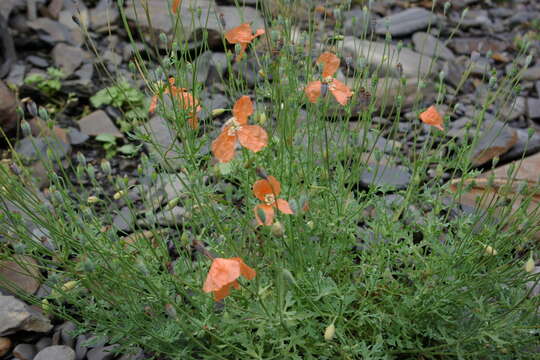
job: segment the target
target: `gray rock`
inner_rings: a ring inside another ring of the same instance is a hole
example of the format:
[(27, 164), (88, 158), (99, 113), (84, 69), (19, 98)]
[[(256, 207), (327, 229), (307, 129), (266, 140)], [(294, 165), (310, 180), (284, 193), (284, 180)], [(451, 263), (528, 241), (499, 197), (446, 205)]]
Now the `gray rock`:
[(89, 136), (72, 127), (68, 128), (68, 135), (70, 142), (71, 145), (79, 145), (85, 143), (89, 138)]
[(62, 43), (58, 43), (52, 50), (52, 55), (55, 66), (59, 68), (63, 71), (66, 76), (70, 76), (81, 65), (83, 60), (85, 56), (85, 52), (81, 48), (67, 45)]
[[(178, 12), (180, 18), (178, 22), (179, 26), (176, 41), (181, 42), (189, 40), (197, 30), (208, 29), (209, 42), (214, 42), (220, 38), (222, 26), (219, 20), (219, 11), (216, 11), (217, 6), (213, 0), (184, 0)], [(165, 2), (161, 0), (149, 0), (147, 4), (152, 25), (151, 29), (142, 3), (138, 1), (134, 2), (129, 2), (125, 10), (127, 19), (135, 23), (143, 29), (147, 34), (149, 29), (154, 31), (158, 34), (162, 32), (168, 34), (172, 32), (176, 19), (170, 16), (170, 7), (169, 2)], [(159, 43), (158, 46), (163, 46), (168, 45)]]
[(128, 206), (124, 207), (114, 216), (113, 221), (113, 225), (122, 231), (126, 231), (130, 230), (135, 222), (134, 214), (132, 212)]
[(481, 54), (485, 54), (489, 51), (496, 52), (501, 52), (505, 50), (508, 46), (505, 42), (489, 38), (458, 38), (451, 40), (447, 45), (459, 54), (468, 55), (475, 51)]
[(22, 139), (16, 144), (15, 149), (19, 155), (20, 155), (26, 160), (31, 161), (41, 159), (49, 155), (47, 153), (49, 149), (53, 155), (53, 159), (48, 160), (60, 159), (66, 156), (71, 150), (71, 145), (67, 144), (55, 137), (50, 136), (44, 137), (36, 137), (30, 136)]
[(454, 19), (455, 22), (460, 24), (463, 28), (472, 27), (477, 27), (479, 26), (485, 28), (489, 28), (493, 25), (491, 21), (487, 10), (471, 10), (463, 17), (461, 17), (461, 14), (454, 13), (455, 16)]
[(227, 31), (244, 23), (250, 23), (253, 30), (265, 27), (264, 21), (259, 12), (255, 8), (249, 7), (223, 6), (220, 6), (219, 9), (220, 16), (223, 20), (225, 24), (224, 27), (224, 31)]
[(536, 81), (540, 80), (540, 65), (536, 65), (525, 70), (522, 75), (522, 80), (529, 81)]
[(354, 36), (361, 38), (365, 37), (372, 32), (373, 28), (373, 20), (369, 11), (364, 12), (363, 10), (359, 9), (353, 9), (348, 11), (343, 14), (345, 19), (344, 22), (344, 34)]
[(197, 57), (194, 64), (196, 70), (195, 74), (195, 78), (196, 82), (204, 84), (206, 82), (209, 72), (211, 64), (212, 58), (212, 51), (206, 51)]
[(7, 132), (15, 128), (17, 124), (18, 120), (18, 116), (16, 112), (17, 103), (16, 99), (14, 95), (8, 87), (0, 79), (0, 129), (1, 129)]
[(110, 345), (108, 346), (101, 346), (95, 347), (89, 351), (88, 351), (87, 355), (87, 359), (90, 360), (112, 360), (115, 356), (113, 352), (118, 346), (116, 345)]
[(0, 2), (0, 15), (1, 15), (6, 19), (8, 19), (11, 12), (14, 8), (25, 6), (26, 2), (25, 0), (3, 0), (1, 1)]
[(83, 334), (77, 337), (75, 349), (76, 356), (76, 360), (82, 360), (85, 358), (88, 351), (88, 347), (83, 345), (89, 338), (87, 335)]
[(528, 99), (527, 97), (527, 114), (530, 119), (536, 120), (540, 119), (540, 99), (534, 98), (529, 97)]
[(0, 336), (8, 335), (22, 330), (27, 331), (40, 332), (44, 333), (52, 329), (52, 325), (48, 319), (36, 310), (28, 306), (23, 302), (12, 296), (6, 296), (0, 295)]
[(168, 226), (181, 225), (183, 222), (187, 212), (184, 208), (179, 206), (176, 206), (169, 210), (166, 209), (157, 213), (155, 216), (155, 222), (160, 225), (164, 226)]
[(471, 161), (474, 166), (479, 166), (487, 162), (496, 156), (500, 156), (505, 153), (517, 143), (518, 137), (516, 130), (509, 127), (503, 123), (497, 120), (486, 123), (481, 131), (477, 140), (471, 152)]
[(76, 329), (76, 325), (71, 322), (67, 322), (62, 325), (61, 329), (61, 333), (62, 344), (70, 347), (73, 348), (75, 344), (75, 339), (73, 335)]
[(211, 116), (212, 110), (216, 109), (220, 109), (227, 108), (230, 104), (230, 100), (225, 96), (219, 93), (217, 93), (210, 96), (203, 96), (203, 100), (201, 102), (202, 109), (199, 115), (199, 119), (204, 120), (209, 119)]
[(52, 339), (49, 337), (42, 337), (35, 345), (38, 353), (39, 351), (43, 350), (43, 349), (52, 345)]
[(114, 65), (119, 65), (121, 64), (123, 59), (122, 56), (113, 51), (109, 50), (106, 50), (101, 57), (101, 60), (106, 61), (104, 62), (110, 63)]
[(516, 143), (509, 151), (505, 153), (500, 157), (502, 162), (506, 163), (514, 160), (521, 159), (522, 156), (526, 156), (534, 154), (540, 151), (540, 133), (535, 133), (529, 138), (528, 130), (522, 129), (515, 129), (518, 138)]
[(416, 32), (412, 37), (412, 41), (413, 41), (416, 52), (432, 57), (437, 57), (446, 60), (454, 60), (455, 56), (451, 50), (447, 47), (438, 39), (432, 35), (424, 32)]
[(366, 168), (360, 172), (359, 183), (363, 188), (369, 188), (374, 186), (379, 187), (386, 187), (398, 189), (406, 188), (410, 182), (411, 176), (410, 170), (403, 166), (394, 166), (380, 163), (376, 165), (368, 164)]
[(139, 127), (139, 129), (145, 137), (149, 137), (150, 142), (144, 139), (144, 144), (153, 159), (161, 163), (165, 167), (175, 170), (181, 167), (185, 162), (182, 152), (182, 148), (181, 144), (176, 137), (176, 132), (171, 128), (171, 125), (167, 125), (167, 120), (159, 116), (154, 116), (148, 123)]
[(21, 343), (23, 344), (19, 344), (13, 349), (13, 354), (17, 359), (22, 360), (33, 360), (37, 353), (38, 352), (35, 346), (31, 344), (27, 344)]
[(24, 64), (20, 63), (16, 63), (11, 66), (11, 69), (9, 74), (6, 79), (6, 82), (15, 85), (19, 87), (23, 85), (26, 72), (26, 67)]
[(42, 350), (35, 356), (34, 360), (75, 360), (75, 351), (67, 346), (61, 345), (53, 345)]
[(383, 18), (376, 21), (375, 30), (376, 34), (383, 35), (388, 31), (393, 36), (405, 36), (420, 30), (427, 28), (430, 23), (435, 25), (437, 18), (432, 12), (425, 9), (417, 7), (414, 7)]
[(434, 63), (432, 65), (433, 60), (429, 57), (425, 56), (406, 48), (402, 48), (399, 52), (397, 47), (393, 45), (389, 45), (382, 42), (373, 42), (365, 40), (360, 40), (356, 38), (347, 36), (337, 47), (343, 48), (344, 55), (349, 56), (354, 59), (362, 59), (372, 72), (377, 71), (379, 77), (391, 76), (392, 77), (399, 77), (398, 62), (402, 66), (403, 76), (416, 79), (419, 76), (425, 76), (429, 74), (438, 72), (438, 65)]
[(115, 25), (119, 18), (119, 14), (118, 10), (116, 6), (99, 6), (89, 11), (90, 24), (90, 28), (95, 31), (99, 32), (103, 30), (108, 30), (109, 26)]
[(139, 348), (135, 348), (133, 352), (130, 352), (122, 355), (118, 360), (142, 360), (145, 358), (143, 350)]
[(526, 98), (519, 96), (511, 102), (506, 102), (503, 106), (500, 111), (501, 115), (505, 120), (510, 121), (514, 120), (525, 114), (526, 110), (527, 103)]
[(64, 25), (59, 22), (50, 19), (45, 17), (41, 17), (37, 19), (29, 22), (26, 24), (32, 29), (38, 32), (41, 39), (51, 44), (55, 44), (61, 42), (66, 42), (73, 45), (78, 46), (82, 44), (82, 36), (77, 36), (77, 33), (73, 31)]
[(154, 184), (148, 189), (143, 190), (144, 198), (144, 203), (150, 206), (151, 209), (155, 210), (161, 205), (176, 198), (183, 198), (187, 197), (189, 181), (186, 175), (182, 173), (172, 174), (165, 174), (159, 174)]
[(84, 117), (79, 120), (79, 125), (81, 132), (89, 136), (95, 136), (103, 134), (111, 134), (119, 138), (123, 138), (123, 135), (118, 129), (109, 117), (103, 110), (98, 110)]
[(26, 57), (26, 61), (37, 67), (41, 68), (45, 68), (49, 67), (49, 62), (41, 57), (32, 55)]
[[(7, 285), (6, 289), (14, 287), (29, 295), (31, 295), (35, 293), (39, 287), (40, 283), (39, 279), (40, 277), (40, 272), (36, 260), (31, 257), (23, 255), (13, 255), (10, 260), (0, 260), (0, 277)], [(2, 287), (0, 282), (0, 284), (0, 290)]]

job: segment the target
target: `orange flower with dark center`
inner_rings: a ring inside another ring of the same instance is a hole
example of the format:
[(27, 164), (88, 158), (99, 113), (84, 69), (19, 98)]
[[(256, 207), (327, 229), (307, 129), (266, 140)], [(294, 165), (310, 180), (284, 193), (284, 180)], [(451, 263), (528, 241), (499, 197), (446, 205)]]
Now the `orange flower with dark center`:
[(255, 38), (264, 34), (265, 30), (261, 28), (257, 30), (254, 35), (251, 26), (247, 23), (245, 23), (228, 31), (225, 35), (225, 37), (229, 43), (234, 44), (240, 44), (241, 48), (240, 52), (236, 58), (236, 61), (240, 60), (245, 52), (247, 47)]
[(434, 105), (433, 105), (419, 115), (422, 122), (424, 122), (424, 123), (435, 127), (442, 131), (444, 130), (443, 123), (443, 118), (440, 114), (437, 109)]
[(182, 0), (174, 0), (172, 6), (172, 12), (175, 14), (177, 14), (181, 6)]
[[(254, 209), (255, 215), (258, 225), (272, 225), (275, 213), (273, 208), (276, 208), (283, 213), (288, 214), (294, 214), (289, 204), (286, 200), (277, 198), (281, 191), (281, 186), (279, 181), (272, 176), (268, 176), (267, 178), (256, 181), (253, 187), (253, 194), (263, 203), (258, 205)], [(263, 222), (259, 215), (259, 209), (263, 212), (265, 218)]]
[(340, 59), (335, 55), (329, 52), (325, 52), (317, 58), (317, 63), (323, 63), (322, 81), (312, 81), (306, 86), (305, 91), (309, 101), (313, 103), (316, 103), (322, 92), (323, 86), (327, 87), (327, 88), (341, 105), (346, 105), (349, 99), (352, 95), (352, 93), (348, 86), (333, 77), (340, 65)]
[(211, 149), (215, 157), (221, 162), (230, 162), (234, 157), (236, 144), (239, 143), (244, 147), (254, 152), (261, 151), (268, 143), (268, 136), (266, 132), (261, 126), (255, 125), (247, 125), (248, 117), (253, 114), (253, 104), (249, 96), (242, 96), (235, 104), (232, 111), (234, 116), (227, 121), (222, 130), (221, 134), (212, 142)]
[[(198, 123), (197, 112), (203, 110), (199, 103), (187, 89), (183, 88), (178, 88), (174, 85), (175, 79), (171, 77), (169, 80), (169, 86), (163, 90), (163, 94), (170, 94), (175, 97), (179, 104), (184, 110), (189, 111), (190, 115), (188, 121), (190, 125), (193, 129), (198, 129)], [(152, 97), (149, 111), (150, 113), (154, 112), (157, 107), (159, 97), (156, 95)]]
[(214, 301), (220, 301), (230, 294), (231, 286), (238, 290), (240, 286), (237, 280), (240, 276), (242, 276), (251, 281), (256, 275), (256, 271), (245, 264), (241, 258), (236, 257), (234, 258), (217, 258), (213, 259), (212, 263), (203, 287), (203, 291), (207, 293), (214, 292)]

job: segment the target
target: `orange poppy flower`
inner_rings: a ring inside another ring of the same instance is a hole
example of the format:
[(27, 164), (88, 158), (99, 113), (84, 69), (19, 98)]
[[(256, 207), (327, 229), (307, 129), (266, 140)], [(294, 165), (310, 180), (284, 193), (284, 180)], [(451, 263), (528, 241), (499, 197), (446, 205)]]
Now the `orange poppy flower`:
[[(174, 85), (175, 79), (171, 77), (169, 80), (169, 86), (163, 90), (163, 94), (171, 94), (176, 97), (179, 104), (184, 110), (190, 111), (190, 117), (188, 121), (190, 125), (193, 129), (198, 129), (198, 123), (197, 112), (203, 110), (199, 103), (187, 89), (183, 88), (178, 88)], [(156, 95), (152, 97), (149, 111), (150, 113), (154, 112), (157, 107), (159, 97)]]
[(182, 1), (183, 0), (174, 0), (172, 6), (172, 11), (174, 14), (178, 14), (177, 13), (180, 8)]
[[(257, 205), (254, 209), (255, 215), (258, 225), (272, 225), (274, 217), (274, 207), (286, 214), (294, 214), (289, 204), (286, 200), (277, 198), (281, 191), (281, 186), (279, 181), (272, 176), (269, 176), (265, 179), (257, 180), (253, 186), (253, 193), (263, 204)], [(258, 213), (259, 209), (263, 211), (265, 218), (264, 223), (260, 218)]]
[(325, 52), (317, 58), (317, 63), (323, 63), (322, 81), (313, 81), (307, 84), (305, 91), (307, 97), (310, 102), (316, 103), (322, 92), (323, 86), (327, 87), (327, 88), (341, 105), (346, 105), (349, 99), (352, 95), (352, 92), (347, 85), (333, 77), (335, 73), (338, 69), (340, 64), (340, 59), (335, 55), (329, 52)]
[(221, 162), (229, 162), (235, 157), (235, 148), (238, 141), (244, 147), (254, 152), (258, 152), (268, 145), (268, 136), (265, 130), (261, 127), (257, 125), (247, 125), (248, 117), (253, 114), (253, 104), (249, 96), (242, 96), (235, 104), (232, 111), (234, 116), (227, 121), (222, 130), (221, 134), (212, 142), (211, 149), (215, 157)]
[(229, 43), (234, 44), (240, 44), (241, 48), (240, 52), (236, 58), (236, 62), (241, 59), (249, 43), (251, 43), (255, 38), (264, 34), (265, 30), (261, 28), (257, 30), (254, 35), (251, 26), (247, 23), (245, 23), (228, 31), (225, 35), (225, 37)]
[(444, 130), (443, 123), (443, 118), (437, 110), (437, 108), (433, 105), (426, 110), (420, 114), (420, 117), (421, 121), (427, 124), (435, 127), (442, 131)]
[(214, 292), (214, 301), (220, 301), (230, 294), (230, 288), (233, 287), (238, 290), (240, 286), (237, 280), (240, 276), (242, 276), (251, 281), (256, 275), (256, 271), (245, 264), (241, 258), (236, 257), (234, 258), (214, 258), (203, 287), (203, 291), (207, 293)]

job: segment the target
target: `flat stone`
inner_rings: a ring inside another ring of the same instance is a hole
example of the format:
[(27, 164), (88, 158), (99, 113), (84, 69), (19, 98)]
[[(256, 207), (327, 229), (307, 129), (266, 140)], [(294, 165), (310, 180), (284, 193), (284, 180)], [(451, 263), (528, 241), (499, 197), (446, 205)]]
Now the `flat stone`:
[(224, 30), (227, 31), (244, 23), (250, 23), (253, 30), (266, 27), (265, 26), (264, 21), (262, 17), (259, 12), (255, 8), (251, 7), (222, 6), (221, 6), (219, 8), (219, 16), (225, 21)]
[(74, 350), (67, 346), (63, 345), (53, 345), (42, 350), (37, 354), (34, 360), (75, 360), (75, 354)]
[[(20, 255), (13, 255), (14, 260), (8, 260), (0, 261), (0, 277), (6, 280), (10, 285), (21, 290), (30, 295), (34, 294), (40, 286), (40, 283), (38, 279), (41, 275), (36, 261), (31, 257)], [(9, 288), (5, 289), (9, 291)]]
[(72, 334), (74, 333), (76, 329), (76, 325), (72, 322), (69, 321), (62, 324), (60, 333), (62, 341), (62, 344), (70, 347), (73, 348), (75, 344), (75, 339)]
[(23, 344), (19, 344), (13, 349), (13, 354), (17, 359), (22, 360), (33, 360), (37, 353), (37, 350), (35, 345), (22, 343)]
[(407, 187), (410, 182), (411, 176), (410, 170), (403, 166), (395, 166), (379, 163), (381, 164), (368, 164), (366, 168), (360, 172), (359, 185), (364, 188), (369, 188), (374, 186), (379, 187), (388, 187), (394, 189), (402, 189)]
[(337, 47), (342, 48), (345, 56), (349, 56), (354, 59), (362, 59), (369, 68), (372, 73), (377, 71), (379, 77), (383, 77), (387, 76), (394, 77), (399, 77), (398, 64), (401, 64), (404, 77), (415, 78), (426, 76), (432, 73), (436, 73), (439, 69), (438, 65), (433, 63), (431, 58), (406, 48), (399, 50), (396, 46), (386, 44), (383, 42), (373, 42), (352, 37), (346, 36), (342, 42)]
[[(213, 0), (185, 0), (181, 2), (181, 7), (178, 12), (180, 18), (178, 22), (179, 26), (176, 36), (176, 41), (182, 42), (190, 39), (195, 31), (207, 28), (209, 39), (219, 39), (223, 26), (220, 24), (218, 12), (216, 12), (217, 6)], [(176, 20), (171, 14), (169, 6), (169, 2), (165, 2), (161, 0), (150, 0), (146, 1), (151, 21), (151, 28), (142, 2), (138, 1), (128, 3), (125, 11), (127, 19), (141, 27), (144, 31), (152, 30), (157, 34), (162, 33), (171, 34)], [(158, 44), (164, 46), (168, 44)]]
[(52, 56), (55, 66), (59, 68), (63, 71), (66, 76), (70, 76), (77, 69), (78, 69), (82, 62), (85, 57), (85, 52), (81, 48), (68, 45), (63, 43), (59, 43), (53, 48), (52, 52)]
[(131, 230), (135, 222), (135, 218), (133, 213), (132, 212), (128, 206), (124, 207), (114, 216), (113, 221), (113, 225), (122, 231), (126, 231)]
[(33, 65), (40, 68), (45, 68), (49, 67), (49, 62), (45, 59), (41, 57), (33, 55), (29, 55), (31, 56), (26, 57), (26, 61), (27, 61)]
[(21, 330), (45, 333), (52, 329), (52, 325), (48, 319), (35, 309), (28, 306), (23, 302), (12, 296), (6, 296), (0, 295), (0, 336), (3, 336), (11, 334)]
[(9, 16), (12, 10), (17, 7), (21, 7), (25, 5), (27, 1), (23, 0), (3, 0), (1, 1), (0, 2), (0, 15), (2, 15), (5, 19), (9, 19)]
[(522, 97), (523, 96), (518, 96), (510, 102), (506, 101), (505, 102), (500, 111), (502, 116), (506, 121), (510, 121), (515, 120), (521, 116), (525, 114), (526, 110), (527, 103), (526, 98)]
[(89, 138), (89, 136), (85, 134), (74, 128), (70, 127), (69, 129), (68, 127), (68, 133), (69, 141), (71, 145), (80, 145), (86, 142)]
[(527, 97), (527, 116), (531, 119), (536, 120), (540, 119), (540, 99), (534, 98), (529, 97), (528, 99)]
[(107, 30), (109, 26), (114, 26), (119, 18), (119, 14), (118, 10), (116, 6), (105, 6), (99, 7), (99, 6), (93, 9), (90, 9), (89, 13), (90, 23), (90, 28), (95, 31), (101, 30), (103, 29)]
[[(26, 73), (26, 66), (22, 63), (14, 63), (11, 67), (9, 74), (6, 79), (6, 83), (15, 85), (15, 86), (19, 87), (23, 85), (24, 84), (24, 80)], [(0, 96), (0, 100), (2, 97), (4, 96)]]
[(185, 215), (186, 217), (187, 212), (182, 206), (176, 206), (169, 210), (166, 209), (157, 213), (155, 216), (155, 222), (160, 225), (164, 226), (168, 226), (181, 225), (184, 221)]
[(450, 41), (448, 45), (452, 49), (459, 54), (466, 55), (470, 55), (474, 51), (475, 51), (481, 54), (485, 54), (489, 51), (496, 52), (503, 52), (508, 46), (505, 42), (488, 38), (457, 38)]
[(42, 337), (35, 345), (38, 352), (42, 350), (47, 347), (48, 347), (52, 345), (52, 339), (49, 337)]
[(184, 163), (181, 144), (176, 137), (176, 134), (169, 124), (167, 126), (167, 120), (159, 116), (154, 116), (148, 123), (139, 127), (139, 129), (143, 135), (150, 137), (150, 141), (143, 143), (149, 152), (150, 156), (167, 168), (171, 167), (175, 170), (181, 167)]
[(121, 356), (118, 360), (141, 360), (145, 359), (144, 353), (142, 349), (138, 348), (135, 348), (133, 352), (126, 353)]
[(89, 351), (88, 351), (87, 355), (87, 359), (90, 360), (110, 360), (114, 359), (115, 356), (112, 351), (116, 349), (119, 346), (115, 345), (110, 345), (108, 346), (101, 346), (95, 347)]
[(420, 30), (427, 28), (430, 23), (435, 25), (437, 18), (431, 11), (418, 7), (414, 7), (383, 18), (376, 21), (375, 30), (376, 34), (383, 35), (388, 32), (393, 36), (405, 36)]
[(438, 39), (432, 35), (424, 32), (416, 32), (412, 37), (412, 39), (416, 52), (432, 57), (437, 57), (446, 60), (454, 60), (455, 56), (451, 50), (447, 47)]
[(540, 133), (535, 132), (530, 138), (527, 129), (513, 129), (516, 131), (518, 139), (516, 143), (510, 150), (505, 153), (500, 157), (501, 161), (505, 163), (510, 161), (519, 159), (524, 156), (528, 156), (536, 153), (540, 151)]
[(37, 137), (29, 136), (22, 139), (16, 144), (15, 149), (19, 155), (21, 155), (25, 160), (30, 161), (42, 159), (48, 157), (48, 150), (52, 152), (53, 156), (52, 160), (64, 158), (71, 150), (71, 144), (66, 143), (54, 136)]
[(110, 134), (116, 137), (121, 138), (125, 137), (122, 134), (106, 113), (106, 112), (102, 110), (98, 110), (80, 119), (78, 123), (80, 128), (81, 132), (89, 136), (97, 136), (103, 134)]
[(474, 166), (479, 166), (487, 162), (497, 156), (500, 156), (506, 152), (516, 144), (518, 140), (518, 136), (516, 131), (500, 121), (491, 121), (485, 125), (481, 132), (477, 141), (471, 152), (471, 161)]
[(36, 31), (40, 34), (40, 38), (45, 41), (49, 43), (54, 44), (62, 42), (66, 42), (78, 46), (82, 44), (82, 36), (80, 39), (76, 34), (76, 33), (61, 23), (45, 17), (41, 17), (37, 19), (29, 22), (26, 24), (32, 29)]
[(454, 18), (455, 22), (461, 24), (459, 25), (465, 28), (470, 27), (477, 27), (482, 26), (480, 27), (488, 28), (492, 26), (492, 23), (487, 10), (470, 10), (463, 18), (460, 14), (454, 13), (455, 17)]

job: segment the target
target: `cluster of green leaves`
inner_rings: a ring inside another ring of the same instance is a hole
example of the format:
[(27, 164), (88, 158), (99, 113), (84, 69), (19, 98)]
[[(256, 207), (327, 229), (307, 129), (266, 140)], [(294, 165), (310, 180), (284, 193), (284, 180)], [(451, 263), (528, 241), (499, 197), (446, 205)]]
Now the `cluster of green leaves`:
[(24, 84), (31, 85), (37, 87), (40, 91), (49, 96), (56, 94), (61, 88), (61, 81), (65, 76), (63, 72), (59, 69), (52, 67), (47, 69), (47, 74), (37, 73), (31, 74), (27, 76), (24, 80)]

